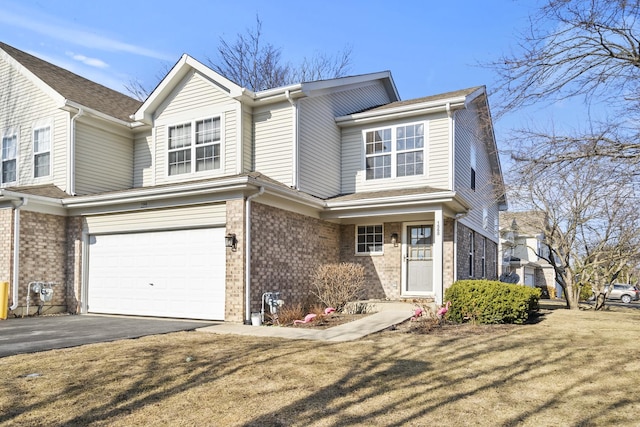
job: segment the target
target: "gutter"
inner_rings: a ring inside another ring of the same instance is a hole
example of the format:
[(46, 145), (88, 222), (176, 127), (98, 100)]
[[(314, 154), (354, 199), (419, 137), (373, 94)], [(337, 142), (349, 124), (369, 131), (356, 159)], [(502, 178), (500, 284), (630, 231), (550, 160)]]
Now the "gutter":
[(20, 200), (18, 204), (14, 206), (14, 240), (13, 263), (12, 292), (12, 304), (8, 309), (12, 311), (18, 307), (19, 277), (20, 231), (20, 209), (27, 204), (27, 199), (23, 197), (18, 200)]
[(245, 201), (245, 321), (244, 323), (248, 325), (251, 324), (251, 309), (250, 305), (251, 301), (251, 200), (263, 194), (265, 188), (261, 186), (258, 192), (247, 197)]

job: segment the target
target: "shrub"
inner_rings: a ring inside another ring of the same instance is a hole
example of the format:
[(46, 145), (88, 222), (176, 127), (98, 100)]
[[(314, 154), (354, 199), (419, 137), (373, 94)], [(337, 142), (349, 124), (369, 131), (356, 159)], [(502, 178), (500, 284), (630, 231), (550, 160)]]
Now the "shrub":
[(275, 324), (286, 325), (293, 324), (293, 320), (302, 319), (307, 314), (302, 305), (303, 304), (286, 305), (285, 303), (278, 311), (278, 315), (277, 322), (274, 321), (273, 317), (269, 312), (265, 313), (265, 317), (269, 318), (271, 324)]
[(318, 266), (312, 275), (312, 282), (316, 290), (314, 294), (320, 301), (328, 307), (332, 307), (340, 312), (348, 302), (359, 299), (364, 289), (365, 275), (363, 266), (355, 263), (341, 263), (339, 264), (326, 264)]
[(486, 280), (463, 280), (455, 283), (445, 291), (445, 299), (452, 302), (447, 315), (447, 319), (460, 323), (467, 321), (483, 324), (493, 324), (508, 323), (521, 324), (526, 322), (531, 314), (539, 309), (540, 289), (519, 285)]

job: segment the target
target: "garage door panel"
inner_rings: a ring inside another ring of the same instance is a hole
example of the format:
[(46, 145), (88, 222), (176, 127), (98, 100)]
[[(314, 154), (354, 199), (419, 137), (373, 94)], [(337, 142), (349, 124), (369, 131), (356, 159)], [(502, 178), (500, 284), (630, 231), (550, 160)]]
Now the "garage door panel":
[(224, 320), (225, 279), (225, 263), (224, 228), (206, 229), (92, 236), (89, 251), (89, 269), (88, 308), (90, 312), (102, 313)]

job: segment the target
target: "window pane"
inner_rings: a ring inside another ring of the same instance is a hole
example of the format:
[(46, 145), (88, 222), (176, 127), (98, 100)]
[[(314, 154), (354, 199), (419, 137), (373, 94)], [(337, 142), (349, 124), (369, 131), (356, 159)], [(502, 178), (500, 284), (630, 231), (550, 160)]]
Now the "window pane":
[(50, 128), (44, 128), (42, 129), (36, 129), (34, 132), (34, 152), (39, 153), (45, 151), (50, 151)]
[(191, 124), (185, 124), (183, 125), (174, 126), (169, 128), (169, 149), (176, 149), (191, 146)]
[(2, 160), (13, 159), (17, 157), (17, 135), (12, 135), (14, 136), (4, 137), (2, 141)]
[(50, 153), (45, 153), (41, 154), (37, 154), (34, 158), (34, 176), (35, 178), (47, 176), (50, 174)]
[(372, 225), (370, 226), (357, 226), (357, 240), (356, 249), (357, 253), (362, 253), (383, 252), (383, 225)]
[(16, 159), (12, 160), (2, 161), (2, 183), (12, 182), (16, 181)]
[(191, 152), (188, 148), (187, 150), (174, 151), (169, 153), (169, 175), (173, 175), (187, 173), (191, 173)]
[(214, 142), (220, 140), (220, 118), (211, 119), (204, 120), (196, 123), (196, 144), (205, 144)]

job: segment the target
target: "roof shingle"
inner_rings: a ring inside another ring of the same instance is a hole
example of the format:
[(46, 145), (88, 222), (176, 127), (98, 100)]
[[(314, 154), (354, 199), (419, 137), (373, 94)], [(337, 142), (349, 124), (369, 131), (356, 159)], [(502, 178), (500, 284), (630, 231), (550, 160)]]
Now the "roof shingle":
[(141, 102), (128, 96), (87, 79), (6, 44), (0, 41), (0, 48), (58, 93), (68, 100), (118, 119), (128, 122), (134, 121), (129, 117), (141, 106)]

